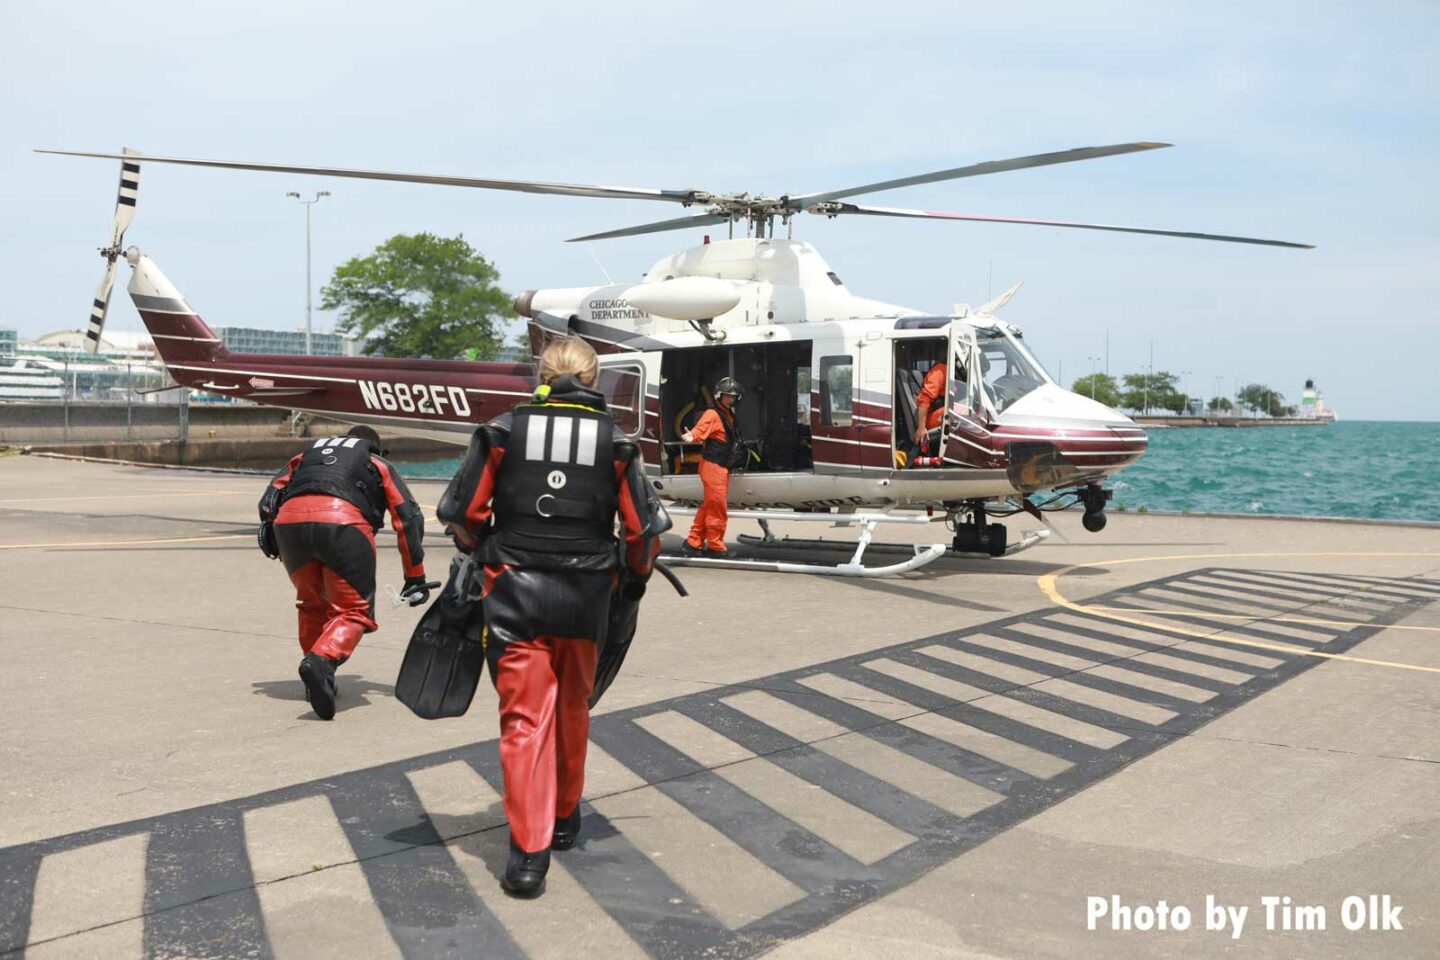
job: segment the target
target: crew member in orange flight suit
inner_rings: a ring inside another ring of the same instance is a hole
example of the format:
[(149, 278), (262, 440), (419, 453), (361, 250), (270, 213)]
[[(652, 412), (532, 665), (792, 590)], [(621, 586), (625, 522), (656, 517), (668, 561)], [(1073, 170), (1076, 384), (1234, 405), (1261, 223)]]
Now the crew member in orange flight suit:
[(260, 547), (269, 557), (282, 559), (297, 593), (299, 641), (304, 656), (298, 669), (312, 707), (322, 720), (331, 720), (335, 712), (335, 669), (352, 655), (362, 635), (378, 628), (373, 618), (376, 565), (375, 536), (388, 508), (397, 537), (405, 575), (402, 596), (414, 607), (429, 598), (423, 566), (423, 513), (396, 471), (378, 455), (379, 435), (367, 426), (355, 426), (343, 437), (319, 438), (275, 476), (260, 502)]
[[(552, 850), (567, 850), (575, 844), (581, 825), (581, 801), (589, 724), (588, 702), (594, 683), (600, 645), (606, 640), (612, 591), (618, 586), (631, 601), (642, 597), (660, 544), (649, 509), (649, 486), (639, 448), (614, 427), (602, 394), (595, 389), (599, 368), (594, 350), (580, 338), (567, 337), (550, 344), (538, 359), (540, 385), (533, 398), (477, 429), (463, 463), (442, 497), (437, 513), (461, 550), (483, 564), (484, 649), (499, 702), (504, 803), (510, 829), (510, 853), (500, 886), (514, 894), (533, 897), (542, 891)], [(623, 532), (623, 548), (615, 540), (616, 517)]]
[(741, 398), (742, 390), (733, 378), (725, 377), (715, 387), (716, 406), (706, 411), (691, 430), (681, 434), (682, 442), (703, 442), (699, 472), (703, 489), (703, 498), (681, 552), (688, 556), (706, 555), (722, 558), (729, 556), (724, 540), (728, 517), (727, 512), (729, 476), (738, 456), (739, 440), (734, 411), (735, 405)]
[(918, 447), (927, 433), (941, 425), (944, 416), (946, 392), (946, 363), (941, 361), (934, 364), (925, 374), (922, 385), (917, 397), (917, 424), (913, 442)]

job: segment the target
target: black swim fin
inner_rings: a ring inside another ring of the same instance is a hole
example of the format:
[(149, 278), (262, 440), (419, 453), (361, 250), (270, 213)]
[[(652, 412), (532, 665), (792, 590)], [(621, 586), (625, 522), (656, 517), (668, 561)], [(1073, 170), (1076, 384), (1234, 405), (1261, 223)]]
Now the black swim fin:
[(483, 604), (479, 601), (467, 599), (456, 587), (457, 576), (453, 574), (445, 588), (417, 623), (404, 656), (395, 687), (396, 697), (422, 719), (434, 719), (462, 716), (469, 709), (485, 665)]

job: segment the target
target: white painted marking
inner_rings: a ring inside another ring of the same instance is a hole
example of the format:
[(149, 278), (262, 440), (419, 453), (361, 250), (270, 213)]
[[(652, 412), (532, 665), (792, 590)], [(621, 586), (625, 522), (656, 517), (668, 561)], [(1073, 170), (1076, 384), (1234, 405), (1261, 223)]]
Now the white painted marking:
[(862, 663), (865, 668), (894, 678), (929, 691), (963, 702), (977, 699), (989, 695), (988, 691), (902, 663), (886, 658), (880, 658)]
[(931, 765), (862, 734), (850, 734), (844, 737), (815, 744), (815, 748), (838, 760), (869, 774), (956, 816), (969, 816), (1003, 799), (1002, 795)]
[(277, 960), (325, 957), (396, 957), (400, 955), (352, 849), (326, 796), (315, 796), (244, 812), (246, 844), (267, 934)]
[[(702, 820), (652, 787), (595, 802), (594, 808), (618, 827), (635, 848), (648, 857), (699, 905), (733, 930), (805, 897), (806, 893)], [(684, 904), (666, 905), (666, 909), (682, 915), (690, 909)]]
[(918, 713), (919, 708), (906, 702), (898, 701), (881, 692), (844, 678), (822, 673), (798, 680), (800, 684), (835, 699), (845, 701), (849, 706), (865, 710), (881, 718), (895, 720)]
[(592, 743), (588, 747), (585, 769), (585, 781), (584, 794), (587, 799), (634, 790), (645, 786), (645, 779)]
[(720, 777), (860, 862), (872, 864), (914, 841), (911, 835), (765, 759), (754, 760), (725, 767), (715, 771)]
[(754, 690), (726, 698), (722, 702), (804, 743), (845, 735), (849, 732), (847, 728), (771, 694), (760, 690)]
[(705, 725), (672, 710), (637, 719), (637, 724), (674, 748), (696, 760), (702, 767), (713, 768), (751, 758), (755, 754)]
[(994, 760), (1036, 777), (1048, 778), (1070, 768), (1072, 763), (1026, 745), (934, 713), (927, 713), (899, 721), (905, 726), (968, 751)]
[[(565, 865), (566, 857), (585, 856), (583, 849), (553, 855), (547, 876), (544, 911), (537, 912), (533, 903), (507, 897), (499, 887), (498, 876), (508, 856), (508, 831), (500, 796), (474, 768), (461, 760), (407, 774), (425, 810), (469, 884), (528, 956), (581, 956), (624, 957), (641, 953), (638, 947), (578, 883)], [(484, 954), (483, 948), (466, 951)]]
[[(42, 941), (83, 930), (140, 916), (144, 908), (146, 852), (150, 835), (141, 833), (48, 855), (42, 858), (34, 886), (31, 919), (27, 942)], [(116, 956), (139, 956), (142, 951), (142, 925), (127, 925), (124, 948)]]
[(1095, 707), (1123, 717), (1154, 725), (1162, 724), (1178, 716), (1175, 712), (1157, 706), (1116, 694), (1087, 687), (1066, 679), (1053, 679), (1038, 685), (1036, 689), (1065, 699)]

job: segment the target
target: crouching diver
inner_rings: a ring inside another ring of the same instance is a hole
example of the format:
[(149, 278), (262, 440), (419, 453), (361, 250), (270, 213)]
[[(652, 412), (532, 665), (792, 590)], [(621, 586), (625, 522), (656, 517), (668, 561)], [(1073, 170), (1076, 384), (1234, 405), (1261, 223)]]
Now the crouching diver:
[(403, 596), (414, 607), (429, 598), (423, 566), (423, 514), (395, 469), (378, 455), (379, 435), (367, 426), (355, 426), (343, 437), (318, 438), (275, 476), (260, 501), (260, 546), (267, 556), (281, 558), (296, 590), (300, 647), (304, 655), (298, 670), (312, 708), (322, 720), (331, 720), (335, 714), (336, 668), (351, 656), (362, 635), (375, 630), (374, 607), (376, 568), (375, 536), (388, 509), (397, 538), (405, 575)]
[[(539, 357), (539, 384), (533, 399), (477, 429), (462, 465), (443, 496), (437, 513), (461, 549), (483, 565), (484, 651), (499, 702), (504, 802), (510, 829), (510, 853), (500, 886), (514, 894), (530, 897), (541, 893), (552, 851), (574, 846), (581, 826), (580, 803), (589, 728), (588, 700), (595, 685), (598, 649), (605, 641), (612, 589), (635, 601), (645, 590), (668, 518), (649, 490), (639, 449), (614, 429), (602, 395), (595, 390), (599, 363), (593, 349), (576, 337), (554, 341)], [(623, 545), (616, 545), (616, 515), (623, 529)]]

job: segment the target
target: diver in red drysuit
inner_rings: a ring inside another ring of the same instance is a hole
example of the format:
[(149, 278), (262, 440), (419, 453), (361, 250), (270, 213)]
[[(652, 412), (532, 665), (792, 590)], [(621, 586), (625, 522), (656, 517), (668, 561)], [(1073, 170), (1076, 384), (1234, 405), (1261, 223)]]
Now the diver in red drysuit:
[(296, 589), (300, 645), (304, 655), (299, 670), (310, 703), (320, 719), (332, 720), (335, 710), (335, 668), (350, 657), (363, 634), (377, 629), (373, 618), (376, 562), (375, 536), (388, 509), (397, 537), (405, 575), (403, 596), (413, 607), (428, 598), (423, 565), (423, 514), (397, 472), (377, 453), (379, 438), (372, 428), (357, 425), (344, 437), (320, 437), (273, 478), (260, 502), (260, 545), (268, 556), (281, 558)]
[[(619, 579), (622, 562), (628, 570), (622, 588), (632, 600), (643, 594), (660, 542), (647, 532), (647, 487), (640, 450), (614, 428), (602, 395), (593, 388), (599, 370), (594, 352), (582, 340), (567, 338), (552, 344), (540, 357), (540, 385), (533, 399), (477, 429), (460, 469), (442, 498), (437, 514), (461, 548), (484, 565), (485, 652), (499, 700), (504, 803), (510, 827), (510, 855), (501, 884), (509, 892), (529, 896), (541, 892), (552, 849), (570, 849), (578, 835), (589, 721), (588, 699), (593, 688), (599, 646), (605, 639), (611, 593)], [(623, 529), (623, 546), (617, 545), (614, 528), (617, 514)]]

